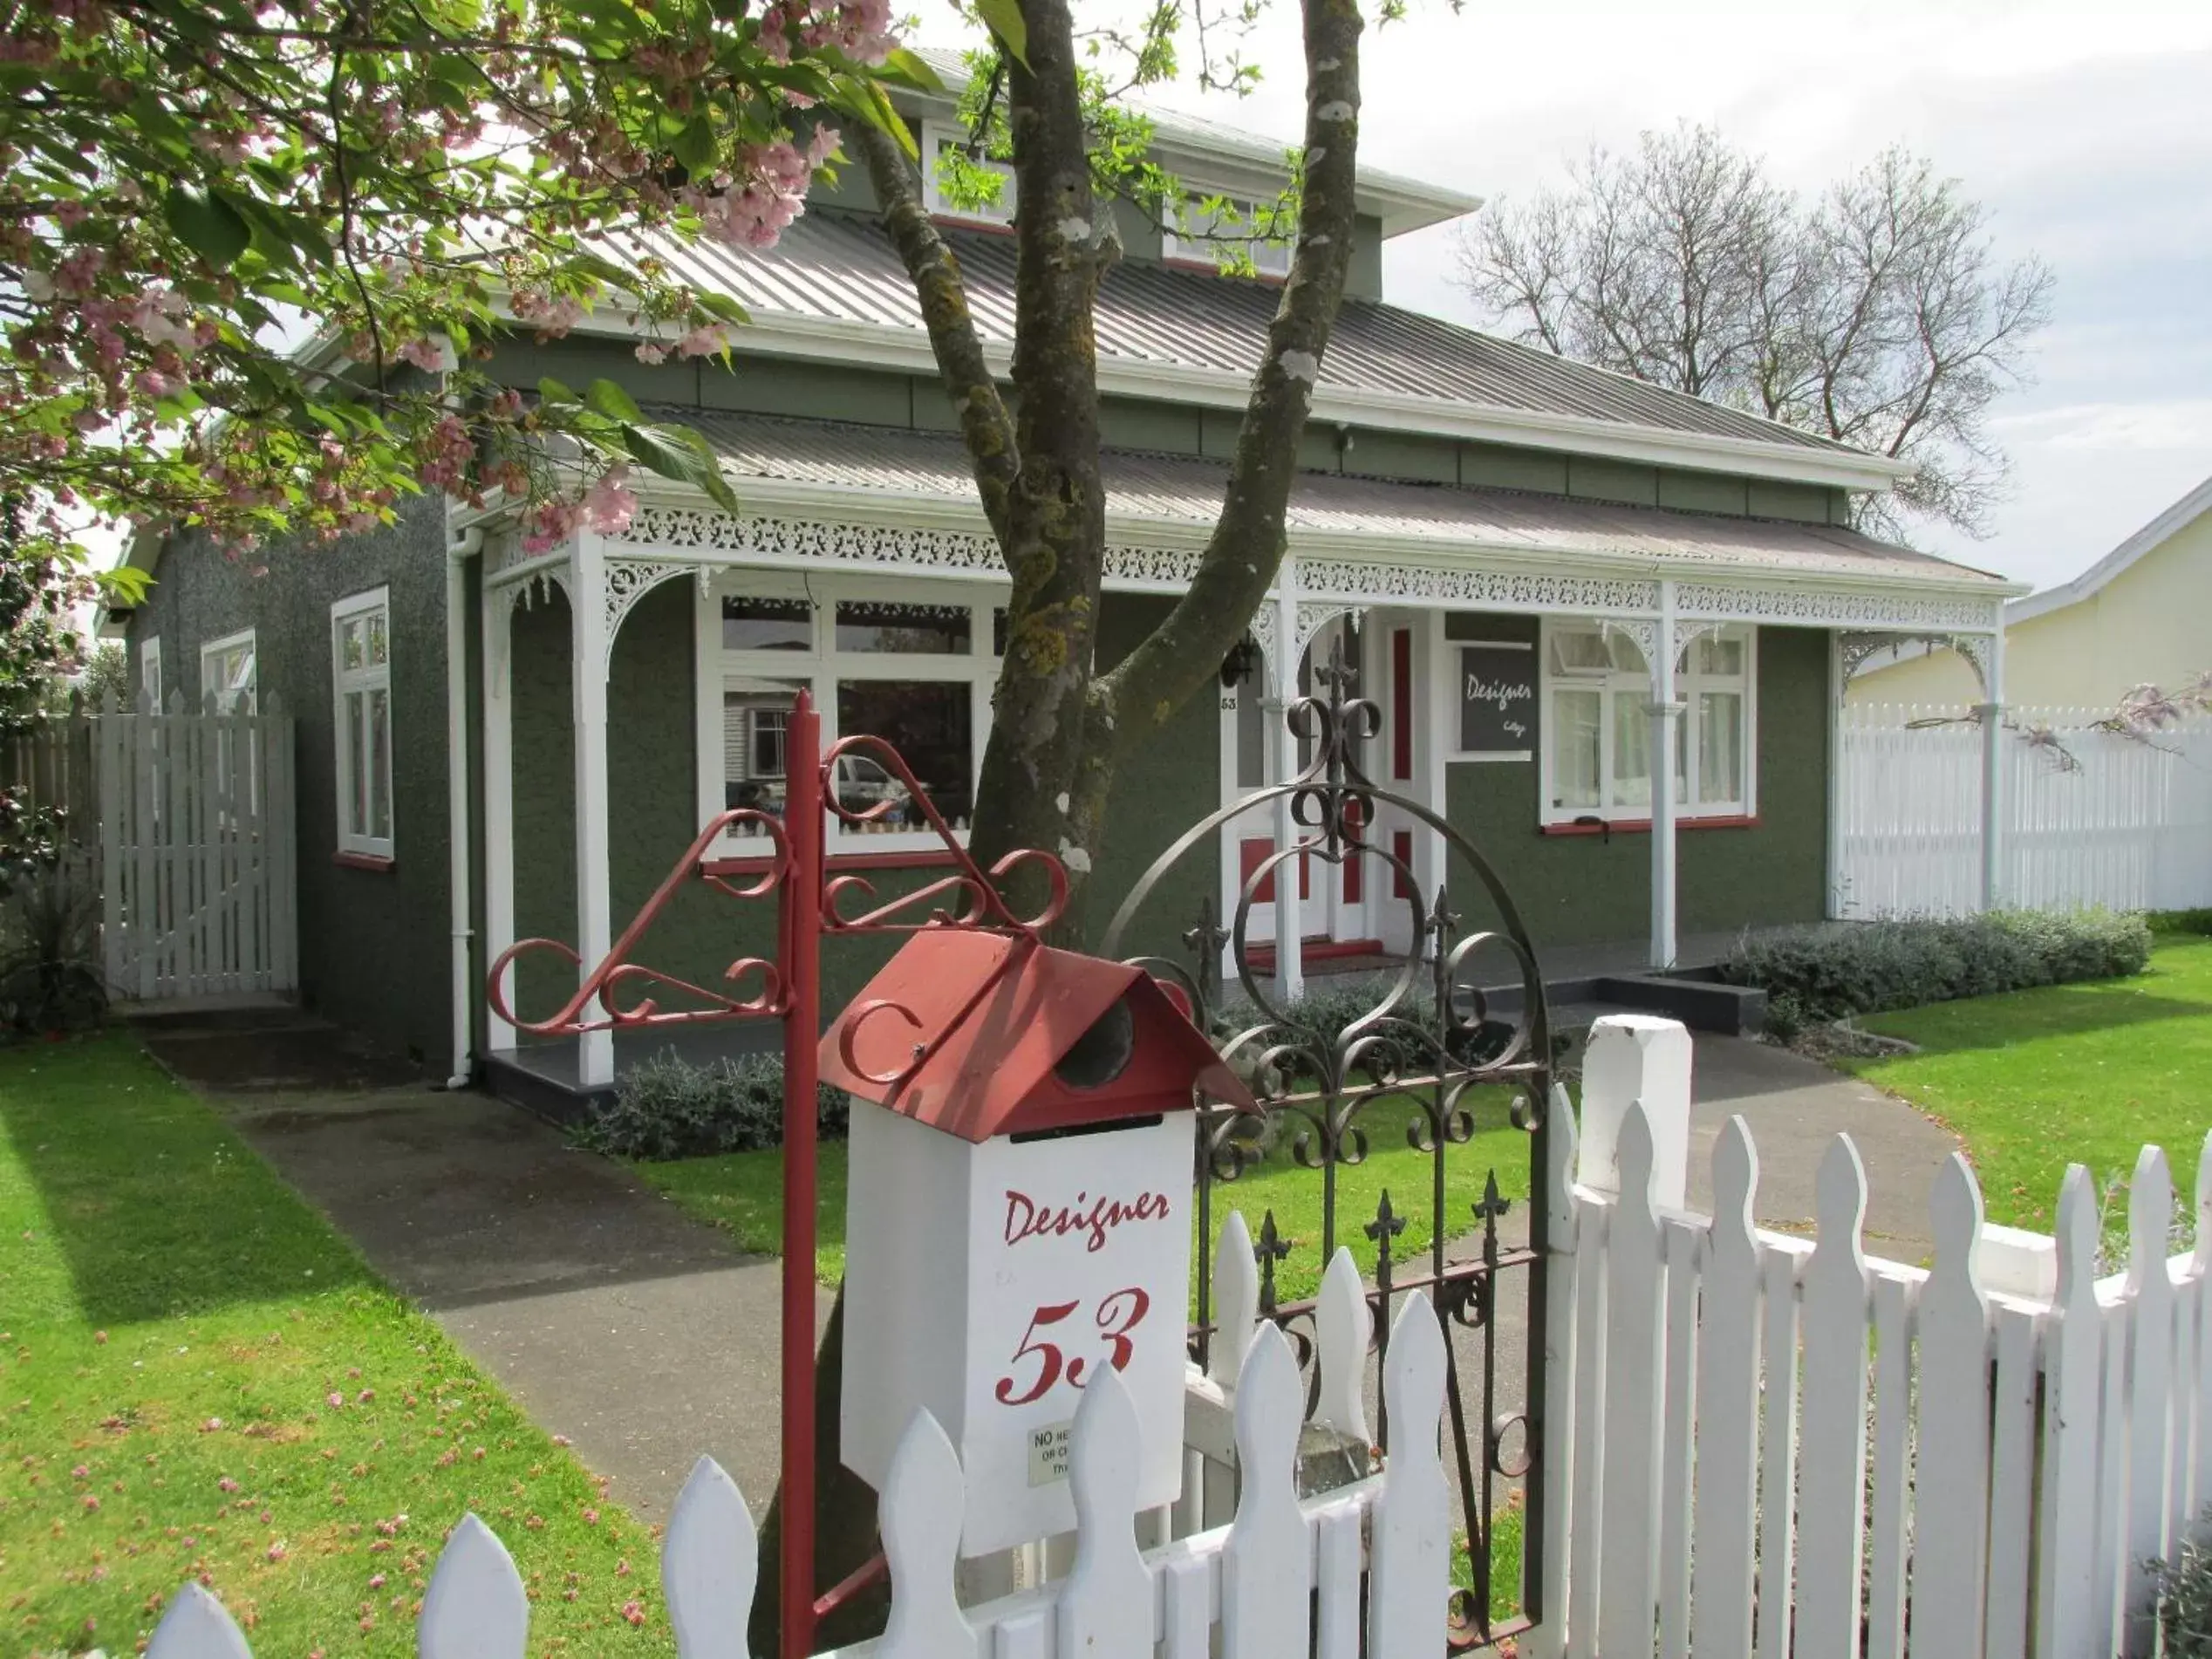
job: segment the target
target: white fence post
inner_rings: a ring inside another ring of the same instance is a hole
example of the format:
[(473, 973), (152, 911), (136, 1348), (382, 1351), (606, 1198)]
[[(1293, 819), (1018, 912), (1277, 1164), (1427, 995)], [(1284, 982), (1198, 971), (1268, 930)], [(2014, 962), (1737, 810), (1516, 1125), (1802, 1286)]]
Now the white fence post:
[(1857, 1659), (1860, 1650), (1867, 1373), (1868, 1274), (1860, 1237), (1867, 1198), (1863, 1165), (1849, 1137), (1839, 1134), (1822, 1161), (1816, 1180), (1818, 1239), (1804, 1277), (1804, 1454), (1799, 1490), (1798, 1653), (1801, 1659)]

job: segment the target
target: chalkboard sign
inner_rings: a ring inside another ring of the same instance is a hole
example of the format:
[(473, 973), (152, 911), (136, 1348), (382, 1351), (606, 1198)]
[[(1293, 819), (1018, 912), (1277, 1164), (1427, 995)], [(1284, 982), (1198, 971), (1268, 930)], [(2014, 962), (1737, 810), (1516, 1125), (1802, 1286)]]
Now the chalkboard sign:
[(1525, 642), (1481, 642), (1458, 646), (1459, 748), (1462, 754), (1526, 759), (1533, 754), (1537, 741), (1538, 712), (1537, 658), (1531, 645)]

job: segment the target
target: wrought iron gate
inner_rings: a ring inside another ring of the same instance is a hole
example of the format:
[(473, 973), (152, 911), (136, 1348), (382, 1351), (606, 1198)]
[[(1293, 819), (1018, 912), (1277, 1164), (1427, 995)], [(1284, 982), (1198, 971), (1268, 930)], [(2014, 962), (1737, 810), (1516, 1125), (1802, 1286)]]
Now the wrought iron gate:
[[(1446, 1335), (1448, 1422), (1466, 1544), (1452, 1621), (1454, 1646), (1484, 1647), (1534, 1626), (1545, 1615), (1541, 1601), (1545, 1213), (1540, 1201), (1526, 1205), (1526, 1241), (1507, 1243), (1499, 1224), (1512, 1208), (1492, 1165), (1462, 1215), (1451, 1196), (1485, 1112), (1526, 1133), (1527, 1192), (1540, 1193), (1554, 1060), (1541, 978), (1527, 932), (1497, 873), (1471, 841), (1426, 805), (1376, 785), (1361, 767), (1360, 747), (1380, 728), (1379, 707), (1350, 695), (1355, 677), (1337, 654), (1318, 674), (1326, 695), (1298, 700), (1285, 712), (1293, 738), (1312, 744), (1312, 761), (1295, 779), (1254, 792), (1191, 826), (1145, 872), (1109, 922), (1099, 953), (1110, 957), (1165, 876), (1193, 851), (1215, 847), (1225, 823), (1287, 796), (1300, 844), (1280, 848), (1249, 872), (1225, 929), (1207, 904), (1184, 938), (1191, 959), (1131, 958), (1185, 990), (1198, 1020), (1247, 1079), (1260, 1111), (1201, 1107), (1197, 1195), (1200, 1260), (1211, 1260), (1225, 1205), (1239, 1181), (1288, 1137), (1288, 1155), (1321, 1185), (1320, 1260), (1346, 1244), (1366, 1269), (1378, 1369), (1398, 1296), (1422, 1288), (1433, 1302)], [(1282, 866), (1306, 857), (1338, 868), (1359, 859), (1409, 905), (1417, 951), (1368, 979), (1355, 1011), (1276, 999), (1248, 937), (1253, 907)], [(1409, 1216), (1385, 1186), (1372, 1215), (1340, 1216), (1341, 1172), (1367, 1163), (1372, 1128), (1401, 1125), (1425, 1178), (1426, 1247), (1399, 1254)], [(1427, 895), (1405, 850), (1365, 839), (1379, 804), (1399, 808), (1471, 869), (1500, 925), (1463, 934), (1441, 875)], [(1284, 1328), (1310, 1367), (1314, 1302), (1276, 1298), (1276, 1266), (1290, 1249), (1269, 1211), (1257, 1238), (1262, 1314)], [(1501, 1328), (1519, 1306), (1526, 1308), (1519, 1376), (1500, 1374)], [(1212, 1321), (1208, 1274), (1200, 1273), (1191, 1344), (1204, 1363)], [(1496, 1016), (1475, 973), (1513, 987)], [(1376, 1412), (1377, 1437), (1387, 1453), (1389, 1420)]]

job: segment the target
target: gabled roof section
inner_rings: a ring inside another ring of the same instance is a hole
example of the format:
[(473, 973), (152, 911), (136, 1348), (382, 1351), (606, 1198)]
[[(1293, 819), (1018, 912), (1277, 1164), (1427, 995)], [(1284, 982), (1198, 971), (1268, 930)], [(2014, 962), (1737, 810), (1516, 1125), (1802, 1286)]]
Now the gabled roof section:
[[(1154, 152), (1176, 172), (1191, 175), (1187, 182), (1218, 187), (1240, 181), (1215, 176), (1223, 167), (1272, 181), (1272, 188), (1280, 189), (1289, 175), (1286, 144), (1241, 129), (1140, 100), (1131, 100), (1152, 126)], [(1364, 165), (1356, 173), (1356, 210), (1380, 219), (1386, 239), (1476, 212), (1482, 205), (1482, 197)], [(919, 52), (956, 98), (970, 79), (959, 53), (926, 47)], [(946, 100), (913, 99), (927, 106), (932, 119), (944, 119)]]
[[(1699, 579), (1731, 576), (1939, 588), (1998, 595), (2018, 591), (1997, 577), (1840, 527), (1685, 512), (1509, 490), (1301, 472), (1294, 483), (1287, 523), (1292, 548), (1307, 555), (1415, 550), (1423, 558), (1517, 559), (1546, 570), (1621, 569)], [(770, 417), (720, 414), (688, 408), (648, 411), (693, 426), (715, 447), (741, 499), (756, 511), (785, 509), (935, 523), (987, 534), (966, 452), (956, 435)], [(1112, 449), (1102, 455), (1109, 534), (1135, 544), (1198, 545), (1219, 517), (1226, 484), (1225, 462)]]
[[(1885, 489), (1912, 468), (1778, 423), (1376, 301), (1344, 300), (1315, 393), (1314, 420), (1849, 488)], [(867, 215), (820, 209), (789, 226), (775, 249), (761, 252), (653, 238), (642, 248), (694, 286), (734, 297), (754, 318), (732, 341), (741, 352), (865, 363), (933, 375), (936, 369), (912, 286), (877, 220)], [(1242, 409), (1280, 295), (1275, 285), (1135, 260), (1112, 266), (1101, 283), (1095, 319), (1102, 391), (1128, 397)], [(987, 352), (1001, 372), (1011, 360), (1014, 317), (1014, 242), (1005, 235), (947, 230)], [(599, 326), (628, 332), (628, 324), (604, 315)]]
[(2212, 477), (2209, 477), (2072, 581), (2009, 603), (2005, 610), (2007, 625), (2027, 621), (2070, 606), (2093, 596), (2148, 553), (2212, 510)]

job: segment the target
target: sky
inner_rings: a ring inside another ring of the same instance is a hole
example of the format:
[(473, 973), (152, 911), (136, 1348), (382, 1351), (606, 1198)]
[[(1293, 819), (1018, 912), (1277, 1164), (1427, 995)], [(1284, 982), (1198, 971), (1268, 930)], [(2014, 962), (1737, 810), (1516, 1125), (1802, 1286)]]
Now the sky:
[[(1557, 184), (1593, 141), (1627, 150), (1643, 129), (1702, 121), (1765, 160), (1777, 181), (1813, 192), (1897, 141), (1929, 157), (1990, 210), (1990, 231), (2002, 256), (2039, 253), (2057, 271), (2052, 321), (2035, 348), (2036, 383), (2000, 400), (1990, 429), (2013, 461), (2011, 489), (1985, 541), (1931, 528), (1915, 536), (1931, 550), (2043, 587), (2073, 577), (2212, 473), (2212, 4), (2204, 0), (2077, 0), (2072, 4), (1996, 3), (1993, 0), (1669, 0), (1669, 3), (1548, 0), (1541, 5), (1415, 0), (1408, 19), (1367, 31), (1362, 48), (1362, 161), (1496, 199)], [(1301, 132), (1303, 88), (1294, 3), (1276, 0), (1246, 54), (1268, 72), (1259, 92), (1240, 100), (1180, 85), (1152, 89), (1148, 99), (1289, 141)], [(1397, 237), (1385, 249), (1385, 294), (1397, 303), (1471, 324), (1477, 310), (1454, 286), (1451, 227)], [(955, 44), (925, 12), (923, 41)]]

